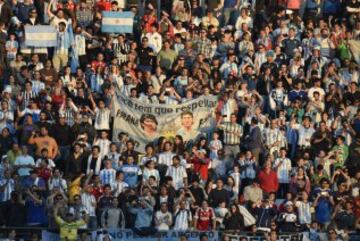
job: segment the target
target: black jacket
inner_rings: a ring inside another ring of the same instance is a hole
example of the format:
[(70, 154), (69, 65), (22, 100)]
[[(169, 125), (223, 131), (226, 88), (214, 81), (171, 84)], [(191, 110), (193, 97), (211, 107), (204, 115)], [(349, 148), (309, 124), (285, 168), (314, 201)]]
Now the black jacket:
[(262, 148), (262, 137), (260, 129), (257, 125), (256, 127), (255, 127), (251, 130), (247, 141), (248, 141), (248, 148), (251, 150), (257, 148)]
[(52, 129), (52, 135), (56, 141), (59, 146), (64, 146), (71, 145), (71, 137), (70, 132), (71, 134), (71, 129), (67, 124), (63, 125), (61, 125), (58, 123), (54, 125)]
[(5, 25), (8, 25), (12, 16), (13, 16), (13, 13), (9, 5), (5, 3), (4, 3), (1, 9), (0, 17), (0, 21), (5, 23)]
[(227, 230), (243, 230), (245, 226), (244, 223), (244, 219), (243, 215), (238, 212), (232, 215), (227, 215), (224, 219), (224, 223), (226, 231)]
[(2, 207), (4, 218), (5, 216), (5, 222), (7, 227), (21, 227), (25, 225), (26, 213), (25, 206), (22, 204), (14, 202), (10, 200), (6, 202), (4, 202)]

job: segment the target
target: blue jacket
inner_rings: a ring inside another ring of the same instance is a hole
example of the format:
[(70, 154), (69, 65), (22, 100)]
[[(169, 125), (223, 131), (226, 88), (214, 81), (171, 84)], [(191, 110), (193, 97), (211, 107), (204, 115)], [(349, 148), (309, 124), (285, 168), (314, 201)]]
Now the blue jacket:
[(136, 215), (135, 226), (135, 228), (141, 228), (150, 227), (152, 224), (153, 211), (153, 207), (147, 202), (145, 200), (146, 206), (145, 208), (139, 207), (135, 207), (128, 205), (128, 208), (129, 212)]
[(339, 0), (325, 0), (323, 7), (323, 13), (326, 14), (333, 14), (333, 15), (338, 13), (341, 9), (341, 4)]
[(276, 210), (272, 208), (268, 208), (258, 207), (260, 208), (255, 208), (256, 218), (257, 219), (256, 226), (259, 227), (265, 228), (269, 228), (271, 227), (271, 223), (272, 217), (273, 219), (276, 214)]

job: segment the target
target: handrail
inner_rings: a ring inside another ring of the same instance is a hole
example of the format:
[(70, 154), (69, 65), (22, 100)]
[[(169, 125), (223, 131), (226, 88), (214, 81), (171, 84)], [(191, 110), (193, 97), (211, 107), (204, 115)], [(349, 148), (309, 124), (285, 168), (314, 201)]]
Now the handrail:
[[(21, 230), (28, 231), (26, 230), (33, 231), (41, 231), (45, 230), (51, 232), (59, 232), (58, 228), (38, 227), (33, 227), (26, 226), (22, 227), (0, 227), (0, 232), (4, 230), (9, 230), (7, 231), (16, 230)], [(240, 230), (210, 230), (212, 231), (220, 233), (228, 234), (233, 235), (253, 235), (255, 234), (259, 236), (260, 235), (264, 233), (265, 232), (252, 232)], [(101, 228), (95, 229), (91, 229), (79, 228), (78, 230), (81, 232), (90, 232), (100, 230), (106, 230), (108, 229)], [(285, 235), (289, 235), (299, 233), (297, 232), (278, 232), (281, 234)], [(349, 234), (360, 234), (360, 230), (351, 230), (353, 231), (349, 231)], [(202, 232), (204, 231), (191, 230), (187, 230), (183, 232)], [(130, 230), (130, 228), (128, 229), (115, 229), (120, 231), (121, 230), (125, 231), (126, 230)], [(166, 232), (168, 231), (164, 231), (162, 232)], [(163, 231), (158, 231), (161, 232)]]

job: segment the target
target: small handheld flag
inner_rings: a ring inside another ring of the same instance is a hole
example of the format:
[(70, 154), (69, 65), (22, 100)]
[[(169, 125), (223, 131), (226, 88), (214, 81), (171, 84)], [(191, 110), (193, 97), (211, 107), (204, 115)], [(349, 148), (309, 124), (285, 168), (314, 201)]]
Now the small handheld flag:
[(36, 26), (25, 25), (25, 45), (31, 47), (53, 47), (57, 46), (57, 32), (55, 27), (50, 25), (34, 25)]
[(101, 31), (105, 33), (132, 33), (133, 31), (134, 17), (134, 13), (130, 11), (120, 12), (103, 11), (102, 14), (103, 18), (102, 19), (102, 24)]

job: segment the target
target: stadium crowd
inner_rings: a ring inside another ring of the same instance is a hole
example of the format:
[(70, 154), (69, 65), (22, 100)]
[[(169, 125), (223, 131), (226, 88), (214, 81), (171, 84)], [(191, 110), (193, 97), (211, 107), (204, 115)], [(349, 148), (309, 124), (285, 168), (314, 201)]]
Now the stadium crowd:
[[(160, 230), (228, 230), (258, 232), (286, 232), (310, 231), (310, 241), (319, 240), (318, 232), (328, 232), (329, 240), (347, 239), (348, 233), (360, 228), (360, 93), (359, 89), (360, 33), (360, 0), (166, 0), (158, 1), (116, 0), (112, 1), (70, 0), (0, 0), (0, 70), (1, 74), (0, 143), (0, 225), (4, 227), (60, 227), (62, 240), (76, 240), (76, 228), (132, 228), (144, 235)], [(117, 93), (147, 103), (168, 105), (182, 103), (204, 96), (219, 96), (216, 111), (216, 127), (211, 133), (201, 134), (190, 140), (180, 135), (158, 138), (139, 151), (136, 139), (124, 132), (112, 136), (113, 106)], [(106, 34), (101, 32), (102, 11), (131, 11), (135, 14), (132, 34)], [(24, 26), (49, 24), (57, 28), (57, 46), (53, 48), (30, 47), (25, 44)], [(64, 229), (73, 235), (65, 238)]]

